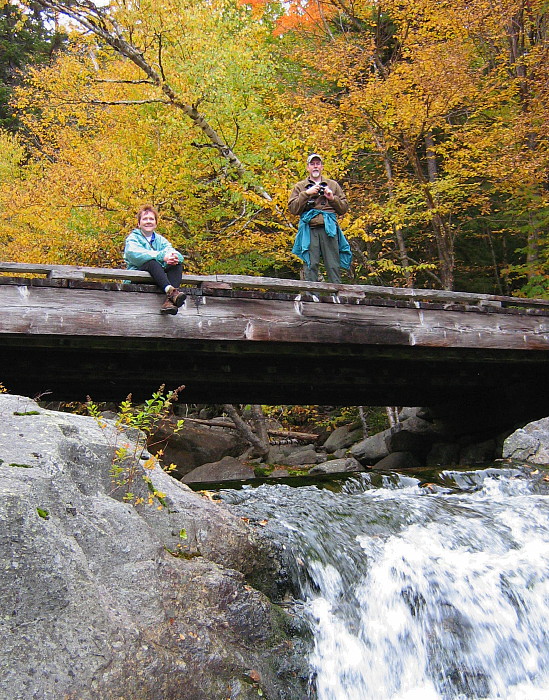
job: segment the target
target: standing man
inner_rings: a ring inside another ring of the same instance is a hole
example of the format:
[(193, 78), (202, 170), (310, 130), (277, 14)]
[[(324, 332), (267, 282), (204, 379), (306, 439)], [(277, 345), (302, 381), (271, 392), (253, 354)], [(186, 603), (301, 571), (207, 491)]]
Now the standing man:
[(348, 210), (348, 202), (340, 185), (334, 180), (322, 178), (323, 165), (321, 157), (314, 153), (308, 156), (306, 165), (309, 177), (296, 184), (291, 193), (288, 204), (291, 213), (300, 217), (298, 230), (292, 252), (304, 261), (304, 276), (306, 281), (318, 281), (318, 268), (321, 256), (324, 262), (329, 282), (341, 283), (340, 268), (349, 269), (352, 258), (350, 247), (341, 230), (337, 221), (337, 216), (345, 214)]

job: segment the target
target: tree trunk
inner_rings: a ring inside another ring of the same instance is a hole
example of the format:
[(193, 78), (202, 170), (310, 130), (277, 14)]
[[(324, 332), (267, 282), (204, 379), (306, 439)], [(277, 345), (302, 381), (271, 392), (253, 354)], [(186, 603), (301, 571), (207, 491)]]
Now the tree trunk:
[(434, 147), (434, 141), (431, 133), (430, 132), (426, 134), (425, 139), (427, 163), (428, 177), (430, 182), (434, 182), (438, 175), (438, 169)]
[(251, 444), (254, 449), (254, 456), (263, 457), (269, 452), (269, 443), (262, 440), (255, 434), (247, 423), (243, 419), (238, 412), (235, 406), (231, 404), (224, 404), (223, 409), (233, 421), (236, 428), (245, 440)]
[[(374, 128), (370, 127), (370, 130), (376, 144), (377, 149), (382, 156), (387, 182), (389, 201), (394, 200), (394, 183), (392, 163), (390, 156), (382, 137)], [(393, 230), (398, 247), (400, 263), (402, 267), (407, 287), (413, 287), (413, 280), (409, 270), (410, 261), (409, 261), (407, 249), (401, 225), (393, 224)]]
[(531, 212), (529, 212), (529, 225), (527, 245), (527, 256), (528, 278), (530, 280), (538, 274), (537, 270), (539, 258), (539, 232), (536, 226)]
[(365, 413), (364, 408), (363, 406), (359, 406), (358, 409), (359, 415), (361, 422), (363, 430), (363, 438), (365, 438), (369, 437), (369, 430), (367, 422)]
[(269, 439), (265, 415), (264, 414), (261, 405), (251, 405), (252, 421), (255, 433), (262, 443), (267, 446), (267, 450), (268, 452)]
[(385, 406), (386, 412), (389, 422), (391, 428), (398, 424), (399, 420), (398, 419), (398, 408), (394, 406)]
[(454, 280), (453, 274), (455, 262), (454, 257), (454, 246), (452, 233), (447, 223), (440, 215), (430, 187), (430, 183), (423, 171), (416, 148), (406, 137), (403, 141), (407, 156), (422, 190), (427, 208), (430, 214), (431, 223), (435, 236), (437, 247), (441, 281), (445, 290), (452, 291)]

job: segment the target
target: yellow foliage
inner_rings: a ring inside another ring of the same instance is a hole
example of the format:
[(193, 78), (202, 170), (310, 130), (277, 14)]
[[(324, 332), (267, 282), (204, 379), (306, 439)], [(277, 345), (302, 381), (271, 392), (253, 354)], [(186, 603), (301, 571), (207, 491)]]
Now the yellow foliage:
[(211, 147), (184, 112), (170, 103), (160, 88), (152, 84), (134, 64), (97, 43), (93, 37), (74, 32), (70, 51), (45, 68), (30, 70), (26, 82), (16, 92), (15, 103), (29, 137), (30, 160), (0, 192), (0, 207), (10, 206), (10, 215), (1, 222), (9, 233), (5, 256), (14, 260), (108, 265), (120, 265), (123, 239), (135, 224), (135, 210), (147, 200), (161, 208), (161, 229), (186, 255), (188, 271), (251, 271), (271, 263), (272, 255), (283, 264), (289, 259), (288, 244), (289, 226), (281, 210), (286, 196), (278, 174), (268, 166), (270, 160), (284, 158), (283, 138), (275, 138), (268, 123), (274, 68), (269, 52), (262, 50), (269, 29), (253, 20), (251, 13), (231, 0), (193, 3), (176, 0), (132, 4), (113, 2), (113, 15), (132, 42), (166, 79), (180, 100), (195, 106), (229, 143), (235, 143), (251, 179), (270, 171), (264, 182), (269, 190), (273, 183), (273, 201), (268, 203), (250, 190), (248, 181), (239, 181), (218, 150)]
[[(343, 175), (348, 183), (352, 208), (346, 231), (381, 262), (387, 254), (405, 265), (406, 249), (423, 248), (413, 256), (423, 256), (435, 239), (441, 285), (452, 285), (455, 247), (461, 228), (473, 217), (491, 216), (500, 201), (522, 199), (539, 209), (547, 204), (544, 185), (549, 159), (548, 139), (549, 106), (546, 3), (536, 0), (525, 9), (522, 0), (494, 3), (489, 0), (427, 0), (342, 3), (333, 1), (343, 20), (328, 27), (316, 22), (317, 37), (310, 39), (312, 0), (290, 3), (292, 38), (293, 57), (304, 67), (293, 95), (285, 97), (286, 113), (280, 123), (292, 136), (297, 151), (301, 142), (324, 155), (331, 174)], [(389, 271), (389, 260), (381, 266)], [(428, 269), (419, 262), (416, 269)]]
[(25, 154), (25, 150), (18, 137), (0, 129), (0, 186), (10, 186), (17, 178), (20, 174), (21, 170), (21, 165), (24, 160)]
[[(285, 211), (290, 187), (305, 175), (304, 160), (308, 152), (322, 152), (326, 175), (341, 181), (349, 196), (352, 210), (341, 222), (363, 265), (366, 258), (394, 280), (437, 267), (433, 282), (451, 286), (456, 242), (470, 219), (492, 216), (508, 199), (519, 212), (547, 206), (545, 183), (549, 160), (549, 67), (545, 0), (504, 0), (495, 4), (492, 0), (386, 0), (382, 3), (303, 0), (272, 4), (265, 0), (143, 0), (138, 3), (115, 0), (108, 6), (123, 35), (163, 77), (164, 84), (156, 87), (137, 66), (88, 35), (74, 31), (70, 51), (45, 68), (32, 70), (14, 98), (29, 138), (24, 161), (17, 142), (6, 142), (0, 164), (0, 217), (7, 236), (6, 257), (17, 260), (119, 265), (122, 240), (134, 223), (135, 208), (146, 200), (161, 207), (161, 228), (187, 256), (188, 271), (260, 273), (267, 269), (298, 270), (290, 251), (296, 223)], [(182, 101), (196, 108), (238, 154), (246, 173), (236, 172), (162, 89), (167, 83)], [(269, 203), (253, 191), (257, 181), (273, 196)]]

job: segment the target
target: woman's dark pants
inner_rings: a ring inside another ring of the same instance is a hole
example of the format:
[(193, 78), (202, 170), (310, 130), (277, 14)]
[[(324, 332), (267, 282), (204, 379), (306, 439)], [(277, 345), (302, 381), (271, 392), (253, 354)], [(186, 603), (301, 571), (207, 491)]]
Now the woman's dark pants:
[(150, 260), (142, 265), (139, 269), (143, 271), (147, 271), (152, 277), (155, 283), (164, 291), (165, 287), (170, 285), (177, 289), (180, 286), (182, 278), (182, 266), (181, 262), (176, 265), (169, 266), (165, 269), (160, 263), (155, 260)]

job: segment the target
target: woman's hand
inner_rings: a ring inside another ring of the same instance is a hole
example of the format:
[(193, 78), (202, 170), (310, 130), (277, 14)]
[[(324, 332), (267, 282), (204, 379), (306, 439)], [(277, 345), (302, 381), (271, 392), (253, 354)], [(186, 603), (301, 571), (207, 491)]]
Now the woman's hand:
[(164, 262), (169, 265), (176, 265), (179, 263), (179, 259), (178, 255), (176, 251), (173, 251), (166, 253), (164, 257)]

